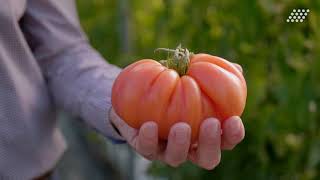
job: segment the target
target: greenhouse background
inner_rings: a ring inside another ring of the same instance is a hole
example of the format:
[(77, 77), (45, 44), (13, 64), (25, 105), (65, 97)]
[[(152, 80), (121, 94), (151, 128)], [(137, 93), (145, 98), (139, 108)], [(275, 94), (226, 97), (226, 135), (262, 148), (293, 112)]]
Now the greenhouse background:
[[(200, 0), (195, 1), (187, 0), (154, 0), (150, 1), (136, 0), (119, 0), (115, 1), (107, 0), (77, 0), (81, 23), (92, 44), (110, 63), (123, 67), (142, 58), (151, 58), (160, 59), (162, 55), (154, 54), (154, 49), (161, 47), (175, 48), (179, 43), (196, 53), (203, 52), (223, 57), (242, 66), (248, 87), (248, 95), (246, 108), (242, 117), (246, 130), (246, 136), (243, 142), (233, 150), (223, 152), (220, 165), (212, 171), (203, 170), (189, 163), (185, 164), (178, 168), (172, 168), (159, 162), (150, 163), (134, 153), (125, 145), (113, 145), (77, 121), (70, 121), (68, 115), (62, 115), (61, 124), (69, 142), (69, 150), (59, 167), (64, 174), (64, 179), (172, 179), (176, 180), (189, 179), (217, 179), (222, 180), (249, 179), (270, 180), (268, 179), (301, 180), (320, 179), (320, 36), (320, 0), (245, 0), (241, 1), (231, 0), (218, 1)], [(309, 13), (302, 22), (290, 22), (286, 21), (293, 9), (309, 9)]]

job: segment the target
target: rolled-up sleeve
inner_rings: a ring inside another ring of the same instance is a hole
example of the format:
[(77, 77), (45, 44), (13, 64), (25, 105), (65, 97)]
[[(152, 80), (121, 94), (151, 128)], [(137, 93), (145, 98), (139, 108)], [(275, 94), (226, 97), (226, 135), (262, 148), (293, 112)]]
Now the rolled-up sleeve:
[(121, 69), (106, 62), (89, 44), (87, 39), (80, 26), (77, 14), (74, 0), (28, 0), (26, 13), (21, 21), (21, 25), (28, 43), (48, 83), (49, 89), (53, 97), (55, 104), (60, 108), (72, 114), (81, 118), (92, 127), (96, 129), (104, 135), (116, 141), (122, 141), (123, 139), (113, 128), (108, 118), (108, 112), (111, 107), (111, 91), (113, 82)]

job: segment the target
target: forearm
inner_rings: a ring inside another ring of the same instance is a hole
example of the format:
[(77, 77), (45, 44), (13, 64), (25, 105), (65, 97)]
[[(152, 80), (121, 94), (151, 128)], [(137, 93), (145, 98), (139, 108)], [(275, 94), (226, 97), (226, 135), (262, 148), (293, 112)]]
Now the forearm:
[(96, 129), (104, 135), (116, 139), (122, 139), (112, 127), (108, 118), (109, 109), (111, 108), (111, 91), (113, 82), (121, 69), (105, 62), (101, 56), (85, 42), (80, 42), (56, 55), (43, 60), (42, 68), (48, 81), (48, 86), (53, 96), (54, 101), (58, 107), (74, 115), (82, 118), (87, 124)]
[(81, 28), (79, 20), (76, 11), (76, 6), (74, 0), (63, 0), (59, 1), (51, 0), (42, 1), (34, 0), (27, 1), (27, 9), (20, 23), (29, 46), (41, 69), (48, 83), (48, 89), (51, 93), (55, 104), (60, 108), (76, 116), (80, 117), (88, 124), (102, 133), (106, 136), (117, 138), (121, 138), (113, 129), (108, 118), (108, 112), (111, 106), (111, 90), (113, 82), (120, 70), (120, 69), (107, 63), (88, 43), (87, 37)]

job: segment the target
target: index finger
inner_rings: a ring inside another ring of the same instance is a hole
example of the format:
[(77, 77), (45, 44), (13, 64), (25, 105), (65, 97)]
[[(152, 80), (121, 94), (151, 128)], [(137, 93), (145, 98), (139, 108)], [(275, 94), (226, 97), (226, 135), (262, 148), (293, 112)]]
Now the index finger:
[(121, 135), (127, 140), (131, 141), (133, 138), (133, 137), (137, 136), (138, 132), (138, 130), (131, 127), (120, 118), (116, 113), (113, 108), (110, 111), (110, 119), (112, 122), (117, 128), (120, 132)]

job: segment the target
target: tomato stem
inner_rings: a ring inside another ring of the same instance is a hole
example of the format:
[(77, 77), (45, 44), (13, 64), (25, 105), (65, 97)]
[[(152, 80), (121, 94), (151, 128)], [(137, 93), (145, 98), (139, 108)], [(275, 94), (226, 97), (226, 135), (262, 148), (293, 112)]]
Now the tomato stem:
[[(165, 66), (178, 72), (179, 75), (182, 76), (186, 74), (190, 63), (190, 58), (193, 54), (192, 52), (188, 52), (190, 51), (186, 48), (182, 48), (180, 43), (180, 45), (175, 49), (162, 48), (158, 48), (154, 51), (163, 51), (168, 53), (168, 58), (165, 60), (160, 60), (160, 63)], [(173, 55), (170, 55), (170, 53), (173, 53)]]

